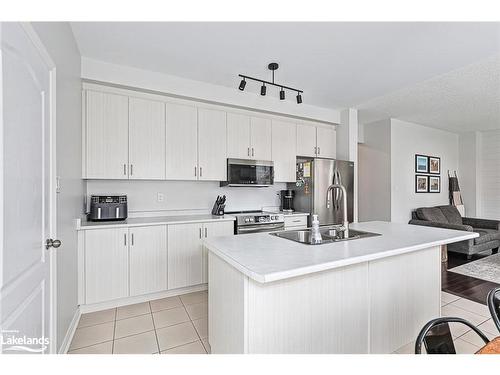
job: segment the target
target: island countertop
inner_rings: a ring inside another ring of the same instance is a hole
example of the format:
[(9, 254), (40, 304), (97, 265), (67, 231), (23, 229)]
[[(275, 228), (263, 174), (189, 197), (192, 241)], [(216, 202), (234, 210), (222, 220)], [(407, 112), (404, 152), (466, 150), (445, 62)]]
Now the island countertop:
[(233, 236), (208, 238), (203, 241), (204, 245), (213, 253), (253, 280), (264, 283), (290, 278), (373, 260), (470, 239), (478, 237), (477, 233), (397, 223), (375, 221), (351, 224), (350, 228), (357, 230), (378, 233), (378, 236), (318, 245), (307, 245), (274, 236), (267, 233), (246, 234)]

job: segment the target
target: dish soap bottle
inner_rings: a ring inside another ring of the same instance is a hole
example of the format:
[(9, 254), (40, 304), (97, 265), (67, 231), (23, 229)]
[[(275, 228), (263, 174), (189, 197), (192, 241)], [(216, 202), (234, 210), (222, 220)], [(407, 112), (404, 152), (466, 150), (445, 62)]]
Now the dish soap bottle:
[(314, 244), (320, 244), (322, 241), (322, 237), (319, 228), (319, 224), (318, 215), (313, 215), (313, 218), (311, 230), (311, 243)]

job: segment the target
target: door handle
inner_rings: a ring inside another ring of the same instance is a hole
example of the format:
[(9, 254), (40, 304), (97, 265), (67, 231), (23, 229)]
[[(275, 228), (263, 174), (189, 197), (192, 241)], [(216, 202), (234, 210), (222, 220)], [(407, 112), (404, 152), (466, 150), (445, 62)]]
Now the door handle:
[(318, 149), (318, 155), (320, 155), (320, 147), (316, 148)]
[(59, 248), (61, 245), (61, 241), (57, 239), (55, 240), (49, 238), (48, 240), (47, 238), (45, 245), (46, 249), (49, 249), (51, 247), (55, 248)]
[(247, 150), (247, 156), (250, 156), (250, 147), (248, 147)]
[(202, 236), (202, 229), (200, 226), (199, 231), (199, 237), (201, 240)]
[(205, 226), (205, 238), (207, 238), (207, 229)]
[(128, 234), (124, 233), (124, 246), (127, 246), (127, 235)]
[(317, 155), (318, 154), (317, 149), (317, 147), (314, 147), (314, 154)]
[(131, 246), (134, 246), (134, 235), (132, 232), (131, 237)]
[(200, 173), (200, 177), (202, 177), (202, 167), (201, 166), (199, 167)]
[(254, 155), (254, 148), (252, 146), (252, 158)]
[(197, 174), (197, 168), (195, 165), (194, 170), (194, 175), (196, 178)]
[(130, 164), (130, 174), (132, 177), (133, 173), (133, 164)]
[(126, 175), (126, 164), (123, 164), (123, 174)]

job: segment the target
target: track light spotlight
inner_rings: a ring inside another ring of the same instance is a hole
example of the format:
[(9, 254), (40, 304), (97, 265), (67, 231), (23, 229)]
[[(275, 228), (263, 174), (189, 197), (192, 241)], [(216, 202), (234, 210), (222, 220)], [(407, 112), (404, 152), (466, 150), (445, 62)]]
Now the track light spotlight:
[(302, 102), (302, 98), (300, 93), (299, 91), (296, 97), (297, 103), (297, 104), (301, 104)]
[(261, 95), (264, 96), (266, 95), (266, 87), (264, 83), (261, 87)]
[(243, 91), (246, 85), (246, 82), (244, 77), (241, 81), (239, 86), (239, 90)]
[(285, 90), (284, 92), (283, 88), (281, 88), (280, 93), (280, 100), (285, 100)]

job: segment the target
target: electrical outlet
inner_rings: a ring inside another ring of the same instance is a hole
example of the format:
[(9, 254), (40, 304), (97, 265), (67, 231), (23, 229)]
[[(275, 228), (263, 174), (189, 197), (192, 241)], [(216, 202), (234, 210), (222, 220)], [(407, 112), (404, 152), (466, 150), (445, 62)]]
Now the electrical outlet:
[(164, 200), (164, 194), (160, 192), (158, 192), (157, 195), (157, 202), (163, 202)]

